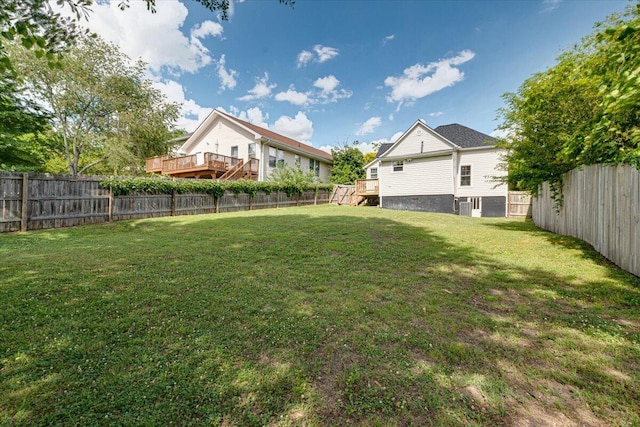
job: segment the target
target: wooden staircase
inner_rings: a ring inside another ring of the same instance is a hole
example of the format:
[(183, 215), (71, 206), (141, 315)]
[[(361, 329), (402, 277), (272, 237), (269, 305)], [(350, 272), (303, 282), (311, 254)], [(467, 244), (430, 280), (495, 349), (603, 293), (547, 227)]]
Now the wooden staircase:
[(237, 163), (234, 165), (222, 175), (219, 178), (219, 180), (235, 180), (240, 179), (243, 172), (243, 170), (244, 160), (240, 159), (239, 159)]

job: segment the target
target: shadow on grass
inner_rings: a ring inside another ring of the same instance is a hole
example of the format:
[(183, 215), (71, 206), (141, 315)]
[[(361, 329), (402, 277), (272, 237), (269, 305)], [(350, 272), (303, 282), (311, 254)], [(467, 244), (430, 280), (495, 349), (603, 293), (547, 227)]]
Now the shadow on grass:
[[(0, 288), (0, 299), (6, 306), (0, 316), (0, 422), (24, 425), (65, 424), (135, 424), (293, 425), (379, 424), (384, 425), (600, 425), (639, 422), (640, 296), (629, 275), (612, 273), (607, 277), (570, 277), (555, 269), (528, 268), (507, 259), (498, 261), (478, 247), (444, 238), (436, 222), (458, 221), (454, 218), (373, 211), (348, 214), (347, 209), (276, 211), (121, 223), (65, 231), (70, 240), (39, 240), (36, 233), (2, 241), (17, 250), (27, 247), (19, 262), (0, 266), (5, 277)], [(515, 232), (549, 240), (545, 233), (523, 223), (482, 223), (495, 228), (496, 238)], [(567, 257), (567, 262), (587, 263), (594, 260)]]

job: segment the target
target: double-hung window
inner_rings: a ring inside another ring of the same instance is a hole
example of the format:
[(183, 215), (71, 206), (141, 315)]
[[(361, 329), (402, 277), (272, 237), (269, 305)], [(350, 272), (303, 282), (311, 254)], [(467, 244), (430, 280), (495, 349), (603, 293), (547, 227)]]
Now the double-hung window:
[(378, 168), (371, 168), (370, 171), (370, 179), (377, 179), (378, 177)]
[(234, 158), (238, 158), (239, 151), (239, 147), (237, 146), (232, 146), (231, 149), (231, 157)]
[(279, 166), (284, 166), (285, 163), (284, 158), (284, 151), (273, 147), (269, 147), (269, 167), (271, 168), (275, 168)]
[(320, 175), (320, 164), (319, 160), (314, 159), (310, 159), (309, 162), (309, 170), (313, 172), (316, 177), (319, 177)]
[(404, 161), (400, 160), (402, 161), (397, 161), (393, 162), (393, 171), (395, 172), (399, 172), (403, 171), (404, 167)]
[(462, 165), (460, 171), (460, 186), (471, 186), (471, 166), (469, 165)]

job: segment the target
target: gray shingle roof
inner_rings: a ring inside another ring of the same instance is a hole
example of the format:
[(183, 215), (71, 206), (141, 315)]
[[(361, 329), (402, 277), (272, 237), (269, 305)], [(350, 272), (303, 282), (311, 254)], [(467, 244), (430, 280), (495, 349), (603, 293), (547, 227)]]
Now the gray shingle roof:
[(459, 124), (451, 124), (447, 125), (439, 126), (433, 130), (455, 144), (463, 148), (482, 147), (491, 146), (495, 144), (496, 140), (495, 138)]
[(393, 143), (382, 143), (379, 148), (376, 155), (376, 158), (379, 157), (391, 148), (392, 145), (393, 147)]

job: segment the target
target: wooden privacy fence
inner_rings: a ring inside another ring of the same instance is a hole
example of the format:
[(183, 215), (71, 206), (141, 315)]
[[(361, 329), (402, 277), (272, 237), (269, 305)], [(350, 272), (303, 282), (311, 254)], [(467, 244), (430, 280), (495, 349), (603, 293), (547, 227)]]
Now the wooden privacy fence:
[(110, 190), (100, 186), (101, 177), (87, 177), (53, 176), (41, 174), (0, 173), (0, 232), (21, 231), (75, 226), (94, 223), (165, 216), (188, 215), (320, 204), (329, 203), (330, 192), (322, 189), (306, 191), (299, 195), (288, 196), (283, 191), (267, 194), (260, 192), (254, 196), (229, 192), (218, 199), (208, 194), (195, 193), (151, 194), (139, 192), (123, 196), (113, 196)]
[(572, 170), (564, 175), (562, 208), (557, 211), (547, 182), (542, 186), (538, 196), (533, 200), (533, 220), (536, 225), (546, 230), (560, 234), (573, 236), (588, 242), (601, 254), (622, 268), (640, 277), (640, 170), (628, 165), (615, 166), (594, 165)]
[(355, 185), (335, 185), (333, 192), (330, 198), (330, 203), (340, 205), (355, 205), (357, 196), (355, 189)]
[(532, 218), (532, 196), (528, 192), (516, 191), (509, 191), (508, 194), (508, 210), (507, 210), (509, 218)]

